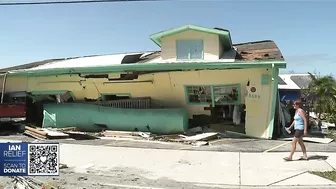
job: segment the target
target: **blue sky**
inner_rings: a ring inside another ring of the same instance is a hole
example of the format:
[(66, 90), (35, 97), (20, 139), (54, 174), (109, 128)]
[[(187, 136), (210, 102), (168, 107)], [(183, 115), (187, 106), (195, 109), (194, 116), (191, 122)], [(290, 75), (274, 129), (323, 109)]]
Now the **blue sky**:
[(292, 70), (296, 73), (315, 72), (325, 75), (335, 72), (336, 66), (335, 43), (336, 26), (334, 20), (336, 16), (336, 1), (298, 1), (294, 2), (286, 1), (226, 1), (183, 1), (141, 2), (105, 3), (19, 6), (0, 6), (0, 67), (5, 67), (27, 63), (44, 59), (90, 55), (95, 54), (114, 54), (112, 53), (158, 50), (157, 46), (149, 39), (149, 35), (167, 29), (187, 24), (193, 24), (208, 27), (219, 27), (229, 29), (231, 32), (233, 43), (237, 43), (269, 39), (274, 40), (284, 55), (287, 62), (287, 69), (280, 72), (284, 73)]

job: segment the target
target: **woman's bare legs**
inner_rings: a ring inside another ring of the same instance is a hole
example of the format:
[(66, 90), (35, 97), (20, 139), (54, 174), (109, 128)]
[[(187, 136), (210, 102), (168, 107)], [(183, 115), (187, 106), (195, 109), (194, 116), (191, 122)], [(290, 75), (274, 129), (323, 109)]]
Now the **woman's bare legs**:
[(303, 141), (303, 138), (301, 137), (298, 142), (302, 150), (303, 154), (303, 158), (307, 159), (308, 156), (307, 155), (306, 148)]
[(298, 143), (299, 139), (295, 137), (294, 137), (292, 142), (292, 146), (290, 154), (288, 158), (290, 160), (294, 159), (293, 158), (293, 156), (296, 150), (296, 144)]

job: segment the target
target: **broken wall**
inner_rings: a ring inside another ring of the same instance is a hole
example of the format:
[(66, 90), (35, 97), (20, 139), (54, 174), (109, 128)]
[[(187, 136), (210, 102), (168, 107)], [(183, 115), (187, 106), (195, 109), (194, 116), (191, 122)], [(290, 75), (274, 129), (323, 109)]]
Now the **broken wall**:
[(106, 129), (110, 130), (131, 131), (139, 131), (156, 133), (161, 134), (169, 134), (182, 133), (186, 131), (188, 127), (188, 120), (187, 111), (183, 109), (130, 109), (114, 108), (82, 103), (67, 103), (63, 104), (44, 104), (44, 112), (43, 127), (63, 128), (70, 127), (76, 127), (88, 131), (96, 131), (102, 128), (100, 126), (106, 126)]

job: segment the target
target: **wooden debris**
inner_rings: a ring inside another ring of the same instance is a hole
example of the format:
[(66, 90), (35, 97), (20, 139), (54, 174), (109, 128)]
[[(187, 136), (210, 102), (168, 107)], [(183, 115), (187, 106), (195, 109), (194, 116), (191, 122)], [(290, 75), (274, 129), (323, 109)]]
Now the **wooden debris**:
[(46, 136), (48, 134), (46, 132), (42, 131), (39, 130), (32, 127), (26, 126), (25, 125), (25, 130), (27, 130), (31, 132), (42, 136)]
[(76, 127), (69, 127), (65, 128), (58, 128), (55, 130), (61, 132), (68, 131), (78, 131), (78, 128)]
[(197, 147), (204, 146), (205, 145), (209, 145), (209, 143), (205, 141), (197, 141), (194, 143), (191, 144)]
[(68, 134), (70, 138), (72, 138), (76, 140), (85, 140), (100, 139), (98, 136), (96, 136), (93, 134), (85, 132), (75, 131), (64, 131), (64, 133)]
[(137, 132), (121, 131), (115, 131), (107, 130), (103, 132), (103, 136), (108, 137), (113, 137), (130, 138), (141, 138), (139, 137), (146, 138), (150, 138), (151, 134), (152, 133), (144, 132)]
[(44, 128), (40, 129), (45, 132), (48, 138), (68, 138), (69, 136), (68, 134), (61, 132), (49, 129)]
[(205, 133), (199, 134), (192, 136), (184, 137), (183, 140), (186, 141), (207, 141), (212, 139), (216, 139), (218, 137), (218, 133), (211, 132), (213, 133)]
[(25, 126), (25, 130), (24, 134), (25, 134), (34, 138), (39, 139), (53, 139), (68, 138), (69, 136), (69, 135), (62, 132), (59, 132), (54, 130), (43, 128), (34, 128), (29, 126)]
[(25, 130), (24, 133), (26, 135), (34, 138), (40, 140), (44, 140), (48, 138), (44, 135), (40, 135), (42, 134), (35, 133), (29, 130)]

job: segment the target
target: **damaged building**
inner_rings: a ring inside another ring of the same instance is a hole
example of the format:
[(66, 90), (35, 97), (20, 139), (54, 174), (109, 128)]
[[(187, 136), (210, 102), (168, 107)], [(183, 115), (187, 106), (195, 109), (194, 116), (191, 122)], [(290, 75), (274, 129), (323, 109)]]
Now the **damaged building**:
[(278, 90), (278, 70), (287, 66), (276, 44), (272, 41), (260, 41), (237, 44), (232, 43), (230, 31), (219, 28), (207, 28), (191, 25), (187, 25), (157, 33), (150, 36), (151, 40), (160, 47), (159, 51), (107, 55), (100, 55), (49, 60), (32, 63), (0, 70), (2, 74), (0, 84), (3, 93), (26, 92), (27, 116), (27, 122), (44, 127), (82, 127), (87, 130), (97, 130), (102, 129), (132, 131), (147, 131), (164, 134), (180, 133), (197, 126), (207, 126), (219, 132), (230, 130), (261, 138), (271, 138), (275, 129), (274, 120)]

